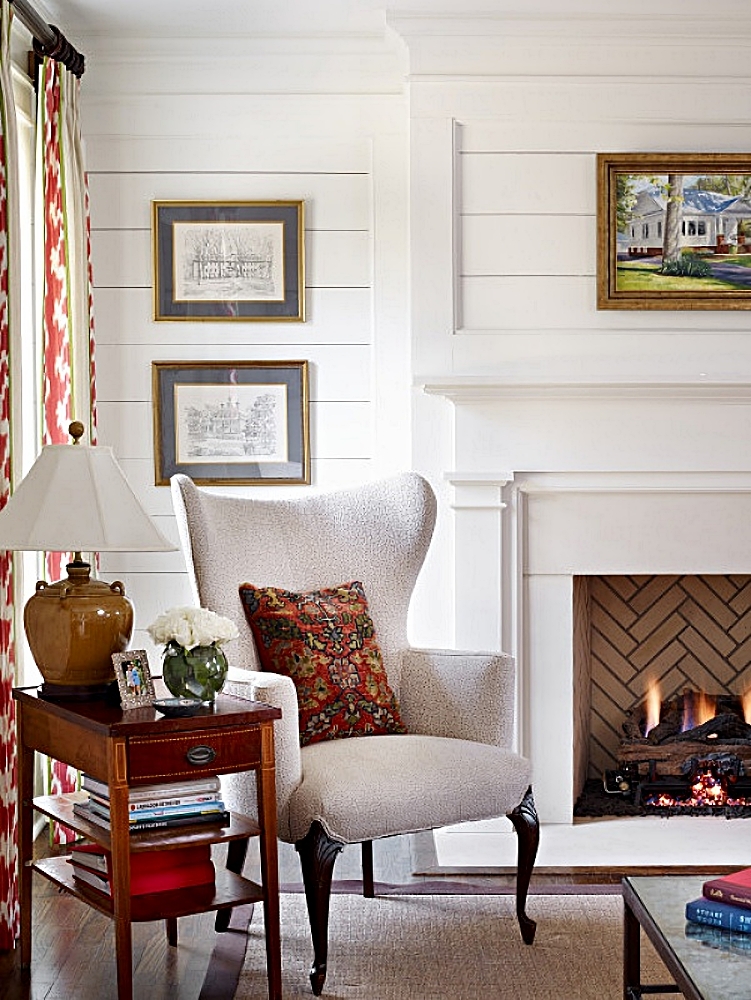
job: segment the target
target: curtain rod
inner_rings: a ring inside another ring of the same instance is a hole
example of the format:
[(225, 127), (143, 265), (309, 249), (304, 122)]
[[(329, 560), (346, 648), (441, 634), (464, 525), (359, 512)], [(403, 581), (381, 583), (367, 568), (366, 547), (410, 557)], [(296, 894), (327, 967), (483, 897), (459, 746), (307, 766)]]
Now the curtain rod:
[(42, 57), (47, 56), (63, 63), (79, 79), (85, 71), (85, 57), (76, 50), (58, 28), (45, 22), (27, 0), (9, 0), (17, 15), (26, 28), (31, 32), (34, 40), (33, 45), (35, 54)]

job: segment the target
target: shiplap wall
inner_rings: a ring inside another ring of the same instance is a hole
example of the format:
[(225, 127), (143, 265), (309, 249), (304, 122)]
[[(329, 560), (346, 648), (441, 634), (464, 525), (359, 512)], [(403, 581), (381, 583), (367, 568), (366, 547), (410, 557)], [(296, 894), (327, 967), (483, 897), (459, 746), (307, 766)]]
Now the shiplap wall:
[[(503, 381), (739, 379), (751, 375), (749, 312), (598, 311), (596, 307), (596, 153), (638, 151), (747, 152), (750, 146), (748, 97), (751, 26), (747, 13), (729, 0), (710, 13), (693, 1), (677, 5), (670, 0), (657, 10), (635, 3), (625, 19), (615, 4), (610, 15), (564, 17), (558, 11), (535, 19), (532, 2), (529, 15), (434, 20), (414, 17), (394, 20), (410, 46), (412, 157), (423, 173), (424, 184), (412, 183), (413, 321), (417, 375), (496, 375)], [(430, 253), (439, 232), (447, 255)], [(432, 307), (426, 300), (436, 286), (444, 290)]]
[[(278, 77), (261, 74), (257, 65), (241, 73), (241, 55), (222, 63), (221, 46), (213, 63), (205, 56), (195, 64), (160, 63), (131, 43), (131, 51), (115, 60), (97, 59), (96, 49), (87, 49), (88, 68), (83, 87), (83, 123), (90, 183), (97, 345), (97, 382), (100, 443), (112, 445), (138, 496), (166, 534), (177, 541), (169, 488), (154, 486), (151, 361), (305, 359), (310, 362), (312, 487), (235, 487), (224, 492), (259, 496), (298, 496), (306, 491), (345, 487), (409, 466), (409, 443), (402, 434), (409, 407), (409, 347), (406, 319), (406, 115), (401, 94), (284, 94), (285, 58), (279, 60)], [(154, 199), (301, 199), (305, 201), (306, 323), (153, 322), (150, 206)], [(144, 629), (160, 611), (192, 600), (180, 552), (165, 554), (110, 554), (102, 557), (102, 576), (122, 579), (137, 611), (133, 644), (158, 657)], [(375, 246), (376, 230), (384, 237), (383, 248)]]
[[(435, 385), (497, 382), (500, 386), (673, 382), (751, 381), (751, 311), (598, 311), (596, 305), (596, 154), (601, 151), (744, 152), (751, 148), (748, 95), (751, 78), (751, 19), (743, 4), (724, 0), (710, 10), (696, 0), (605, 4), (594, 2), (561, 5), (550, 0), (516, 4), (500, 1), (493, 12), (463, 16), (395, 15), (391, 21), (410, 53), (411, 263), (411, 313), (415, 382)], [(415, 394), (414, 451), (418, 465), (437, 483), (448, 470), (499, 474), (532, 468), (512, 430), (504, 425), (504, 406), (472, 399), (470, 389), (455, 406), (450, 387), (444, 396)], [(450, 525), (443, 525), (434, 559), (435, 600), (445, 622), (457, 615), (451, 592), (454, 540)], [(543, 428), (531, 412), (521, 433), (554, 442), (561, 425)], [(751, 444), (739, 424), (722, 444), (746, 455)], [(436, 428), (442, 428), (444, 448), (435, 446)], [(443, 508), (450, 508), (451, 490), (444, 487)], [(565, 447), (551, 467), (568, 461)], [(607, 456), (608, 468), (619, 463), (615, 453)], [(670, 453), (654, 460), (672, 466)]]

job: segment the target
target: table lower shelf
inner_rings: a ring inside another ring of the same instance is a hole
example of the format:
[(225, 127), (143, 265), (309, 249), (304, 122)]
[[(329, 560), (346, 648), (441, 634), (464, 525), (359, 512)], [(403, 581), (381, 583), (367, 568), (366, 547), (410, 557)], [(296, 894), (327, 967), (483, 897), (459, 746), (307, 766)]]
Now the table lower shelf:
[[(132, 852), (160, 849), (173, 849), (205, 843), (216, 843), (249, 838), (260, 833), (259, 824), (253, 819), (237, 813), (231, 813), (229, 825), (208, 823), (192, 826), (166, 828), (130, 834), (130, 848)], [(111, 838), (109, 830), (74, 813), (73, 806), (76, 801), (81, 799), (81, 793), (66, 793), (58, 795), (38, 796), (33, 801), (34, 809), (71, 828), (86, 838), (111, 850)]]
[[(252, 881), (222, 868), (217, 868), (215, 883), (176, 890), (163, 891), (131, 897), (131, 921), (136, 922), (150, 921), (185, 916), (264, 900), (263, 888)], [(113, 902), (108, 897), (74, 878), (72, 867), (66, 857), (43, 858), (33, 863), (33, 869), (54, 883), (57, 887), (83, 901), (110, 917), (114, 916)]]

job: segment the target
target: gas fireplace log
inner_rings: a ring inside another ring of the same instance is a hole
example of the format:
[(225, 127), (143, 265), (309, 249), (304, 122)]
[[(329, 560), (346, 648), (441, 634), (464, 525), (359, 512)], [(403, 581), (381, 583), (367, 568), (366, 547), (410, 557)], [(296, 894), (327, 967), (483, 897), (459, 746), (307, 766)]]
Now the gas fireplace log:
[(696, 727), (683, 733), (679, 733), (672, 737), (676, 741), (713, 740), (720, 741), (724, 744), (751, 743), (751, 726), (733, 713), (723, 713)]
[(679, 774), (683, 763), (690, 757), (705, 757), (709, 752), (733, 754), (739, 758), (744, 767), (746, 774), (751, 774), (751, 744), (727, 744), (723, 741), (710, 740), (701, 742), (693, 740), (690, 741), (675, 741), (658, 745), (650, 745), (644, 742), (623, 742), (618, 749), (619, 760), (625, 764), (634, 764), (638, 766), (639, 776), (643, 778), (649, 776), (651, 763), (655, 775), (662, 776)]

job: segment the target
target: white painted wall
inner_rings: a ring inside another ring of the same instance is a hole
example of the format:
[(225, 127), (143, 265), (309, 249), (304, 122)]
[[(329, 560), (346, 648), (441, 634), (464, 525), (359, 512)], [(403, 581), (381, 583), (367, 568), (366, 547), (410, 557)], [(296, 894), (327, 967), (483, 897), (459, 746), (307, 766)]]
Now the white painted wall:
[[(97, 374), (100, 442), (112, 445), (138, 495), (166, 533), (177, 540), (169, 489), (154, 486), (151, 375), (152, 361), (199, 360), (308, 359), (311, 369), (312, 487), (245, 487), (235, 492), (264, 497), (343, 487), (404, 470), (410, 466), (409, 417), (407, 110), (393, 45), (363, 39), (346, 47), (320, 41), (242, 43), (224, 39), (217, 48), (177, 40), (168, 49), (156, 42), (111, 42), (86, 40), (87, 71), (83, 84), (83, 124), (90, 181), (97, 344)], [(304, 199), (306, 215), (306, 323), (153, 322), (150, 201), (170, 199)], [(146, 648), (159, 660), (144, 629), (160, 611), (191, 600), (180, 552), (169, 554), (112, 554), (102, 557), (102, 576), (122, 579), (137, 611), (133, 645)]]

